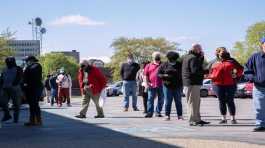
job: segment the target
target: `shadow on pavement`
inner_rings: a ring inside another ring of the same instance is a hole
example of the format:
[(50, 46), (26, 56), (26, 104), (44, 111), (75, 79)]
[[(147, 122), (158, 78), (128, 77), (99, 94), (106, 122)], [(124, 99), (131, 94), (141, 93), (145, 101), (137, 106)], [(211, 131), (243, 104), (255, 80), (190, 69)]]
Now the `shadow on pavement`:
[[(101, 124), (91, 124), (80, 121), (67, 118), (49, 113), (43, 111), (44, 123), (44, 127), (34, 127), (32, 128), (24, 127), (22, 122), (17, 125), (10, 123), (6, 123), (1, 126), (3, 126), (0, 130), (0, 148), (60, 148), (124, 148), (147, 148), (145, 147), (154, 148), (174, 148), (177, 146), (174, 146), (142, 138), (136, 137), (109, 129), (98, 126)], [(22, 111), (22, 121), (26, 121), (25, 111)]]

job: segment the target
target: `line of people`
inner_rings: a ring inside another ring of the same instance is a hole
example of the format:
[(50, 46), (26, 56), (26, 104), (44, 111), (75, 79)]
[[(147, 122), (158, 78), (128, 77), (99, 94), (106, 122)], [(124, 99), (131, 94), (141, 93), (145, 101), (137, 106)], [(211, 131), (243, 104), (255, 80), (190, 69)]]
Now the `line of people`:
[[(261, 38), (261, 50), (251, 56), (245, 66), (240, 65), (230, 54), (225, 47), (220, 47), (216, 49), (216, 58), (208, 64), (205, 63), (204, 56), (201, 45), (199, 44), (194, 44), (188, 54), (182, 57), (175, 51), (168, 52), (166, 56), (167, 60), (166, 62), (161, 62), (161, 56), (160, 52), (154, 52), (152, 55), (153, 61), (148, 63), (148, 61), (141, 63), (141, 65), (135, 62), (133, 56), (129, 55), (126, 62), (121, 65), (120, 75), (123, 81), (124, 95), (123, 107), (125, 112), (127, 112), (129, 108), (129, 97), (132, 96), (132, 106), (134, 111), (139, 111), (137, 104), (137, 87), (140, 94), (143, 98), (144, 113), (146, 118), (152, 118), (154, 113), (156, 117), (164, 117), (161, 113), (163, 106), (165, 106), (165, 120), (170, 120), (171, 111), (173, 99), (175, 103), (177, 114), (177, 119), (183, 120), (183, 112), (181, 99), (182, 97), (182, 92), (184, 92), (187, 104), (188, 120), (190, 126), (205, 125), (210, 123), (201, 119), (200, 110), (201, 99), (200, 98), (200, 89), (205, 78), (211, 79), (213, 83), (213, 89), (218, 98), (221, 117), (219, 124), (227, 124), (227, 107), (231, 117), (231, 124), (237, 124), (236, 115), (236, 108), (234, 100), (237, 84), (241, 78), (254, 83), (253, 98), (256, 116), (256, 127), (253, 131), (265, 131), (265, 64), (265, 38)], [(157, 104), (155, 109), (154, 107), (154, 101), (157, 96)]]

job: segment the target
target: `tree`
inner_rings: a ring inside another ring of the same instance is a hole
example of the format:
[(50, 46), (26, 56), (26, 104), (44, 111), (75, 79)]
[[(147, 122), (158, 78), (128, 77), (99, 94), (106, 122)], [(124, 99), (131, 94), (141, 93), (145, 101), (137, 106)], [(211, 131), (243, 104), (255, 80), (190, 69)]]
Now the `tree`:
[(7, 29), (6, 31), (0, 34), (0, 72), (3, 69), (5, 64), (4, 63), (5, 58), (8, 56), (12, 56), (13, 54), (13, 52), (12, 52), (10, 47), (9, 46), (7, 41), (13, 37), (14, 33), (12, 33)]
[(43, 68), (43, 70), (44, 76), (48, 76), (47, 75), (57, 71), (58, 69), (63, 68), (64, 68), (67, 73), (70, 73), (71, 76), (74, 81), (77, 78), (78, 66), (79, 68), (78, 64), (74, 58), (67, 56), (61, 53), (48, 53), (50, 54), (45, 54), (45, 55), (40, 57), (40, 62)]
[(245, 64), (250, 56), (255, 52), (260, 50), (260, 39), (263, 37), (265, 37), (265, 21), (261, 21), (261, 22), (256, 23), (248, 28), (246, 37), (245, 41), (237, 42), (235, 43), (234, 48), (232, 52), (233, 56), (242, 64)]
[(133, 55), (136, 62), (140, 63), (143, 61), (149, 60), (150, 61), (152, 59), (151, 56), (154, 51), (160, 51), (160, 52), (165, 54), (167, 51), (172, 50), (176, 50), (178, 45), (177, 43), (168, 41), (166, 39), (162, 38), (145, 38), (141, 39), (137, 38), (131, 38), (122, 37), (115, 39), (113, 43), (111, 45), (114, 49), (114, 54), (111, 58), (111, 62), (106, 66), (108, 66), (112, 69), (113, 77), (114, 80), (120, 80), (120, 75), (119, 70), (120, 72), (120, 66), (127, 58), (129, 54)]

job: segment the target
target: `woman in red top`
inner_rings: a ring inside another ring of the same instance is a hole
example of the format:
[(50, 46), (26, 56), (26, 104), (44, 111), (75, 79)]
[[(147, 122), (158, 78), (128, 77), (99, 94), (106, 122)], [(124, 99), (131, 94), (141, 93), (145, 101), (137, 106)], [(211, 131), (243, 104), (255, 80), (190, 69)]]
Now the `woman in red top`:
[(216, 49), (216, 59), (211, 66), (210, 71), (209, 78), (212, 79), (213, 84), (213, 88), (219, 100), (219, 104), (220, 110), (222, 117), (222, 121), (221, 119), (220, 124), (226, 124), (227, 122), (226, 116), (227, 110), (227, 105), (231, 116), (231, 122), (232, 124), (236, 124), (237, 122), (235, 118), (236, 108), (235, 109), (234, 97), (237, 87), (237, 82), (241, 77), (243, 72), (243, 68), (235, 59), (231, 58), (229, 53), (225, 47), (220, 47)]

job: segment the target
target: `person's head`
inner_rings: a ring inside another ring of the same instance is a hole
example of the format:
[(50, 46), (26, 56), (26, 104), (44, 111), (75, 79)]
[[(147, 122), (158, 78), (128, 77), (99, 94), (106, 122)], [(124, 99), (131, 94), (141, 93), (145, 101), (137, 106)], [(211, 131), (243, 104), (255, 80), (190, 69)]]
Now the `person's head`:
[(192, 52), (196, 54), (201, 54), (202, 52), (202, 48), (200, 44), (196, 43), (194, 44), (192, 44), (191, 52)]
[(59, 71), (59, 74), (63, 74), (64, 76), (65, 72), (64, 67), (63, 69), (62, 67)]
[(141, 67), (143, 70), (146, 66), (146, 65), (150, 63), (150, 61), (145, 61), (141, 63)]
[(177, 59), (178, 61), (179, 55), (177, 52), (173, 51), (169, 51), (166, 55), (167, 58), (170, 63), (176, 63)]
[(261, 46), (264, 53), (265, 51), (265, 38), (264, 36), (261, 40)]
[(31, 65), (33, 63), (38, 62), (38, 59), (34, 56), (27, 56), (25, 59), (25, 61), (27, 65)]
[(219, 59), (226, 59), (230, 58), (230, 54), (225, 47), (218, 47), (216, 50), (216, 57)]
[(129, 54), (127, 57), (127, 62), (129, 63), (133, 63), (134, 62), (134, 58), (132, 54)]
[(89, 62), (86, 60), (82, 60), (80, 64), (80, 68), (83, 69), (87, 68), (89, 66)]
[(152, 57), (153, 61), (156, 62), (160, 62), (161, 60), (161, 53), (156, 51), (157, 52), (153, 52)]
[(48, 74), (46, 77), (48, 80), (51, 76), (51, 74)]
[(16, 61), (14, 57), (12, 56), (8, 57), (5, 59), (5, 61), (7, 68), (11, 68), (15, 66), (16, 66)]

